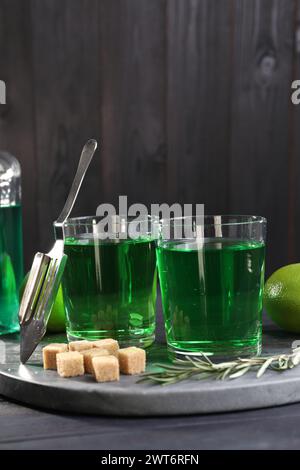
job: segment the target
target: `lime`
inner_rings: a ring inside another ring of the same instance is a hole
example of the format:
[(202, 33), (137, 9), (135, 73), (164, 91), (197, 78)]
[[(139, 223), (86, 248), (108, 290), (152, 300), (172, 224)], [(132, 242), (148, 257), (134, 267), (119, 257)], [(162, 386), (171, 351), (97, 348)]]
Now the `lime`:
[(265, 285), (264, 296), (264, 306), (268, 314), (276, 325), (289, 332), (300, 333), (300, 263), (296, 264), (291, 264), (283, 267), (274, 272), (267, 281)]
[[(63, 296), (62, 288), (60, 285), (56, 299), (51, 312), (47, 327), (47, 333), (61, 333), (65, 332), (65, 312)], [(29, 272), (25, 277), (20, 288), (19, 296), (21, 301), (26, 285), (29, 276)]]

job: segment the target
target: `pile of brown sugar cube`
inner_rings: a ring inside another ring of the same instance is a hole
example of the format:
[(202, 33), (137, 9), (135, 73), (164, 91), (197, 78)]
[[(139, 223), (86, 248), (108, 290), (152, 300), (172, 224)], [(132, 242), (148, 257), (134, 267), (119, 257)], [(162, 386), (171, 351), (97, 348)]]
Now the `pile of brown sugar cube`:
[(146, 354), (144, 350), (136, 347), (131, 347), (120, 349), (117, 341), (113, 339), (105, 339), (94, 341), (86, 341), (86, 340), (70, 342), (69, 344), (59, 343), (53, 343), (48, 345), (43, 348), (43, 361), (44, 369), (49, 369), (56, 370), (61, 377), (70, 377), (81, 376), (85, 374), (92, 374), (97, 382), (101, 382), (118, 381), (120, 377), (120, 372), (127, 375), (139, 374), (145, 371), (146, 363)]

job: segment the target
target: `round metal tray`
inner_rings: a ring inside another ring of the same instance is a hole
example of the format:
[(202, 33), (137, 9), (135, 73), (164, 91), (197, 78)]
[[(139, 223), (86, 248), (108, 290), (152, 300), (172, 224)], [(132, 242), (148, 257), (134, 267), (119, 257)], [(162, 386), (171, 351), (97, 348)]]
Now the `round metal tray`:
[[(70, 412), (103, 415), (136, 416), (179, 415), (220, 412), (276, 406), (300, 401), (300, 367), (281, 373), (269, 371), (259, 380), (253, 372), (237, 380), (217, 381), (213, 379), (200, 381), (192, 380), (168, 386), (145, 384), (137, 384), (137, 377), (121, 376), (121, 382), (98, 384), (90, 376), (68, 379), (60, 378), (55, 371), (44, 371), (42, 367), (41, 352), (41, 344), (27, 365), (19, 365), (19, 344), (18, 337), (0, 338), (0, 394), (12, 399), (28, 404), (49, 409)], [(287, 352), (296, 338), (279, 332), (274, 328), (268, 328), (264, 334), (264, 353)], [(157, 344), (148, 349), (148, 364), (165, 361), (167, 348), (162, 344)], [(50, 337), (44, 342), (65, 341), (63, 337)]]

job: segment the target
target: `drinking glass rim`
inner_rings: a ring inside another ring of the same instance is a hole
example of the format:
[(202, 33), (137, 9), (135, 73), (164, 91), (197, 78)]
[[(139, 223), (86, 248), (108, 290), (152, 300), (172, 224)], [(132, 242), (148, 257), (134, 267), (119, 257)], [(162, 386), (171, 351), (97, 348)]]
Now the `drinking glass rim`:
[[(222, 215), (221, 214), (217, 215), (207, 215), (199, 216), (200, 221), (203, 216), (204, 222), (203, 227), (216, 226), (229, 226), (244, 225), (255, 224), (259, 223), (260, 224), (267, 223), (267, 219), (264, 216), (246, 215), (226, 214)], [(169, 225), (175, 221), (180, 221), (180, 220), (186, 224), (185, 220), (191, 219), (192, 221), (191, 223), (197, 219), (197, 216), (182, 216), (178, 217), (170, 218), (160, 219), (160, 223), (163, 227), (163, 225)], [(205, 223), (205, 219), (213, 219), (218, 217), (223, 218), (247, 219), (247, 220), (224, 222), (219, 223), (214, 221), (209, 223)]]
[[(94, 216), (86, 216), (72, 217), (67, 219), (64, 223), (64, 227), (69, 227), (76, 226), (80, 225), (91, 226), (96, 222), (97, 223), (108, 215), (102, 216), (92, 215)], [(140, 220), (136, 220), (137, 218), (133, 216), (126, 217), (126, 224), (130, 223), (135, 221), (139, 223), (150, 222), (150, 223), (155, 222), (159, 223), (160, 222), (159, 218), (154, 217), (148, 214), (147, 218), (144, 218)], [(124, 222), (125, 216), (120, 216), (122, 221)]]

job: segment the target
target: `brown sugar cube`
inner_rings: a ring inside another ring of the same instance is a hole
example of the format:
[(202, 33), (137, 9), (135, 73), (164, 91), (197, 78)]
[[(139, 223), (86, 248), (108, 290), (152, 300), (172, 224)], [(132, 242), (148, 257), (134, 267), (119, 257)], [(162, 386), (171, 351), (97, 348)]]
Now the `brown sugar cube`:
[(89, 341), (85, 340), (80, 340), (82, 341), (74, 341), (69, 343), (69, 350), (72, 351), (81, 351), (90, 349), (93, 347)]
[(92, 343), (92, 347), (94, 348), (98, 348), (105, 349), (112, 355), (117, 355), (119, 348), (119, 346), (118, 341), (117, 341), (113, 339), (109, 338), (110, 339), (106, 339), (94, 341)]
[(57, 368), (56, 357), (57, 353), (60, 353), (68, 351), (68, 346), (67, 344), (57, 343), (52, 343), (44, 347), (42, 352), (43, 354), (43, 365), (45, 370), (51, 369), (56, 370)]
[(108, 355), (110, 356), (97, 356), (92, 358), (93, 374), (97, 382), (119, 381), (119, 364), (118, 359), (114, 356)]
[(83, 355), (77, 351), (72, 352), (65, 352), (57, 354), (57, 368), (58, 374), (62, 377), (72, 377), (84, 375), (84, 362)]
[(120, 369), (121, 373), (129, 375), (137, 374), (141, 373), (145, 371), (146, 363), (146, 354), (144, 350), (136, 347), (127, 347), (129, 348), (120, 349), (118, 356)]
[(80, 354), (82, 354), (84, 359), (84, 363), (85, 373), (91, 374), (93, 373), (92, 360), (93, 357), (109, 356), (109, 352), (104, 349), (100, 349), (94, 348), (92, 349), (87, 350), (83, 351), (80, 351)]

